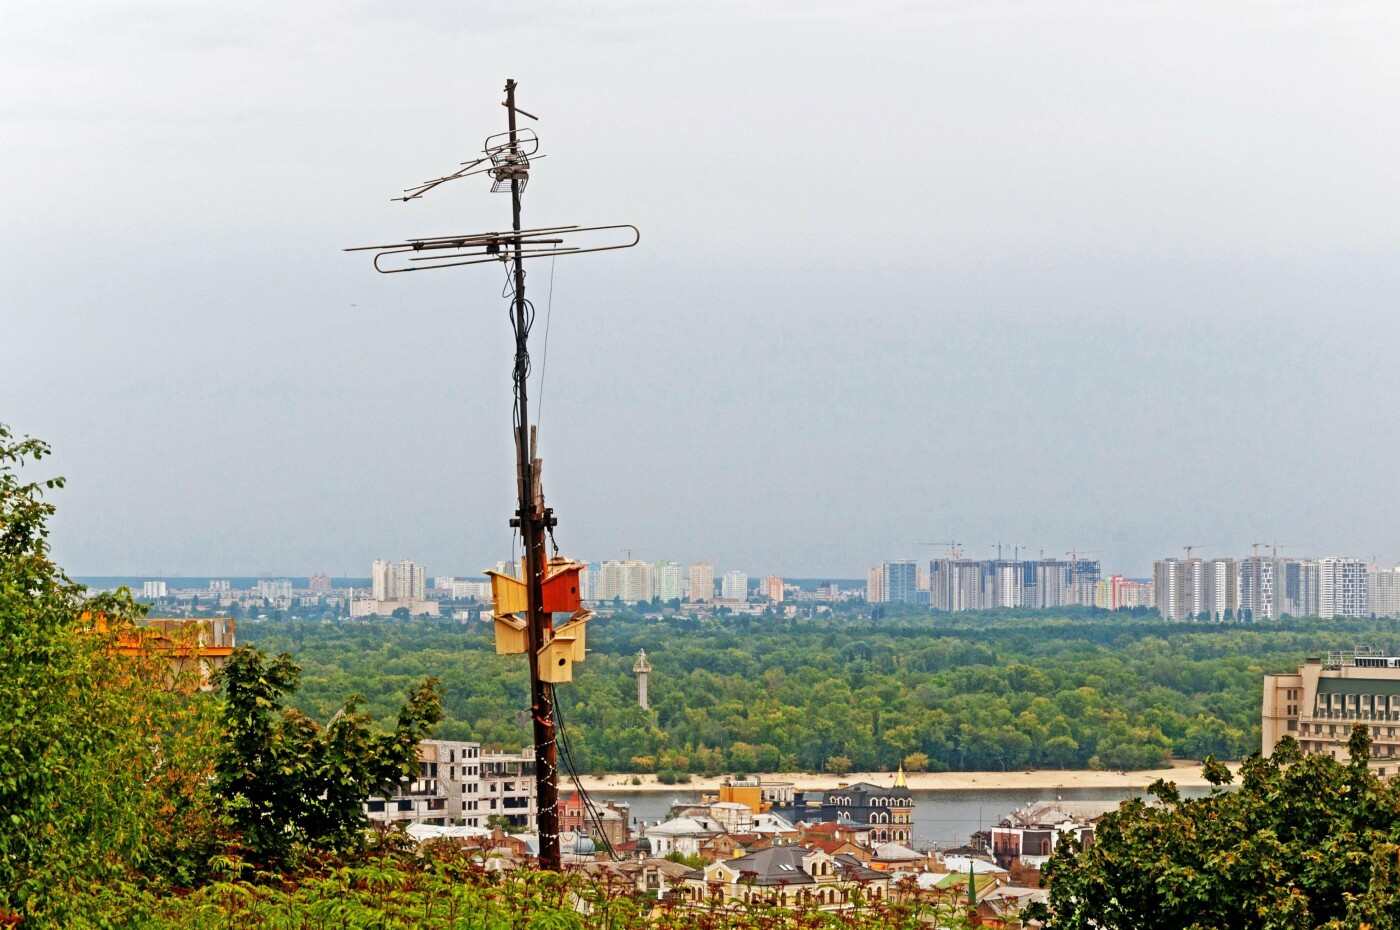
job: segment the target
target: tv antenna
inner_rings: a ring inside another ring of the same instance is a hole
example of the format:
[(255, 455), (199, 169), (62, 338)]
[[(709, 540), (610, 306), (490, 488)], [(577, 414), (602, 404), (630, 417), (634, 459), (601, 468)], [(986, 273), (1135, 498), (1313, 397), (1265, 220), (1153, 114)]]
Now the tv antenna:
[[(517, 126), (517, 116), (538, 119), (515, 105), (516, 81), (506, 80), (507, 131), (488, 136), (479, 157), (465, 163), (456, 171), (407, 189), (396, 200), (410, 202), (451, 181), (483, 173), (492, 179), (491, 191), (511, 194), (512, 218), (510, 230), (423, 237), (397, 243), (346, 249), (373, 252), (375, 270), (387, 274), (499, 262), (506, 268), (515, 344), (513, 375), (515, 404), (514, 425), (517, 466), (518, 508), (510, 524), (520, 530), (525, 552), (525, 579), (492, 573), (497, 653), (527, 653), (531, 686), (540, 867), (558, 872), (561, 868), (558, 803), (556, 725), (553, 683), (572, 679), (572, 663), (584, 659), (584, 622), (592, 615), (580, 605), (577, 575), (582, 565), (546, 556), (546, 535), (552, 540), (557, 520), (544, 502), (535, 426), (530, 423), (527, 390), (530, 363), (528, 339), (535, 308), (526, 298), (524, 260), (629, 248), (639, 242), (639, 231), (633, 225), (522, 227), (522, 195), (530, 177), (531, 159), (538, 159), (539, 139), (534, 130)], [(571, 621), (555, 629), (552, 612), (572, 612)]]

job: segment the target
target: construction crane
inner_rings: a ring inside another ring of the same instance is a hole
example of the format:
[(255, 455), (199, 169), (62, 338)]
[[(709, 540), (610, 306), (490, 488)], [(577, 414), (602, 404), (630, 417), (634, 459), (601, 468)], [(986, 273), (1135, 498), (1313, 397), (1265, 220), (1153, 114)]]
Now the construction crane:
[(1206, 546), (1201, 544), (1190, 544), (1182, 546), (1186, 554), (1186, 561), (1189, 562), (1193, 558), (1191, 554), (1193, 550), (1201, 548), (1206, 548)]
[(917, 543), (916, 546), (923, 547), (933, 547), (937, 548), (946, 547), (948, 550), (948, 557), (953, 560), (960, 559), (961, 553), (959, 548), (962, 544), (955, 541), (948, 541), (950, 542)]
[(1291, 544), (1272, 542), (1258, 544), (1268, 546), (1272, 551), (1272, 558), (1277, 559), (1279, 549), (1294, 548), (1310, 548), (1315, 544)]
[(1077, 565), (1079, 555), (1101, 554), (1104, 550), (1084, 550), (1072, 549), (1064, 553), (1070, 557), (1072, 566)]

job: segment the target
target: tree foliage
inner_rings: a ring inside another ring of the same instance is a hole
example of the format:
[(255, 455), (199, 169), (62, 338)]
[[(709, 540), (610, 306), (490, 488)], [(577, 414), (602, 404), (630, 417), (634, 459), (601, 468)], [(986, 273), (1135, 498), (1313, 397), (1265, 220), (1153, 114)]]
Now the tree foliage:
[(362, 845), (368, 824), (362, 805), (368, 796), (390, 794), (402, 781), (418, 777), (417, 745), (441, 718), (441, 699), (436, 679), (428, 679), (411, 690), (408, 702), (399, 709), (395, 728), (386, 734), (371, 731), (371, 718), (359, 709), (365, 699), (356, 694), (347, 699), (324, 729), (302, 712), (282, 707), (283, 699), (295, 693), (301, 671), (286, 653), (269, 660), (263, 652), (249, 647), (238, 648), (219, 677), (224, 689), (223, 736), (215, 767), (215, 792), (223, 801), (246, 847), (259, 862), (285, 862), (300, 845), (332, 852), (348, 852)]
[(1058, 848), (1043, 873), (1049, 884), (1049, 905), (1038, 915), (1050, 930), (1199, 930), (1226, 927), (1256, 927), (1274, 930), (1393, 928), (1400, 925), (1400, 784), (1379, 779), (1367, 765), (1370, 742), (1365, 726), (1356, 725), (1349, 743), (1350, 760), (1343, 763), (1321, 755), (1303, 756), (1293, 738), (1287, 736), (1270, 758), (1251, 757), (1243, 764), (1238, 790), (1224, 790), (1230, 772), (1210, 759), (1205, 776), (1221, 787), (1206, 798), (1184, 801), (1171, 784), (1159, 781), (1151, 789), (1158, 803), (1130, 800), (1100, 821), (1094, 842), (1085, 850), (1070, 842)]
[[(557, 692), (580, 768), (597, 772), (822, 772), (835, 756), (850, 760), (851, 771), (894, 770), (902, 759), (926, 755), (930, 771), (1093, 767), (1116, 770), (1161, 767), (1169, 757), (1240, 759), (1258, 747), (1262, 674), (1297, 667), (1304, 656), (1367, 641), (1385, 647), (1396, 635), (1391, 627), (1376, 621), (1294, 621), (1249, 625), (1165, 623), (1158, 618), (1069, 609), (1061, 616), (1038, 612), (991, 612), (970, 616), (897, 611), (875, 623), (852, 612), (824, 617), (657, 618), (618, 613), (590, 624), (590, 657)], [(444, 722), (434, 731), (442, 737), (478, 740), (492, 748), (515, 750), (530, 743), (525, 659), (495, 655), (488, 624), (421, 620), (335, 623), (272, 621), (240, 625), (242, 639), (294, 655), (305, 671), (295, 705), (324, 720), (348, 691), (363, 693), (375, 714), (391, 714), (405, 687), (429, 673), (445, 683)], [(641, 647), (652, 661), (650, 712), (638, 708), (632, 662)]]
[(74, 889), (135, 870), (159, 871), (177, 882), (195, 879), (215, 840), (219, 823), (207, 792), (213, 722), (210, 703), (171, 678), (162, 658), (121, 656), (112, 647), (117, 634), (137, 635), (131, 625), (141, 612), (126, 593), (90, 597), (51, 561), (47, 523), (54, 510), (44, 493), (62, 486), (62, 478), (24, 480), (20, 470), (36, 466), (50, 451), (41, 441), (16, 438), (0, 424), (0, 910), (61, 922)]

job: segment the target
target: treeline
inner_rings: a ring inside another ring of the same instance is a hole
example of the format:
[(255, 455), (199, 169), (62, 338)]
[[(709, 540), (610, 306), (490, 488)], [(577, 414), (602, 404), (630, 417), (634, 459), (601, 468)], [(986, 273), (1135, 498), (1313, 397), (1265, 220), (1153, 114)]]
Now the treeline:
[[(1083, 610), (1056, 617), (1029, 611), (950, 615), (911, 610), (872, 620), (852, 614), (787, 619), (777, 616), (694, 619), (616, 615), (590, 623), (590, 658), (576, 668), (576, 681), (557, 690), (576, 763), (590, 771), (827, 771), (892, 769), (899, 764), (933, 770), (1009, 770), (1035, 767), (1137, 769), (1160, 766), (1170, 758), (1240, 758), (1259, 749), (1262, 674), (1296, 667), (1305, 655), (1366, 642), (1385, 647), (1393, 632), (1386, 622), (1294, 620), (1254, 625), (1183, 624)], [(524, 657), (497, 657), (486, 624), (395, 620), (360, 623), (244, 623), (238, 635), (273, 652), (290, 651), (305, 668), (300, 709), (324, 721), (348, 692), (364, 693), (375, 716), (388, 716), (408, 686), (431, 674), (446, 684), (445, 716), (435, 735), (515, 750), (530, 743)], [(638, 708), (632, 662), (644, 647), (652, 664), (649, 713)]]

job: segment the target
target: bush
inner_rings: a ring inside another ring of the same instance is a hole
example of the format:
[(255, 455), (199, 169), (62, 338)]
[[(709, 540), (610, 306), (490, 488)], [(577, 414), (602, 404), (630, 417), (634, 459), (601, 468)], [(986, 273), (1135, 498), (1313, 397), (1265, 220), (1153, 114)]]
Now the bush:
[(666, 785), (673, 785), (677, 783), (678, 777), (676, 771), (669, 769), (663, 769), (656, 772), (656, 777), (659, 783)]

